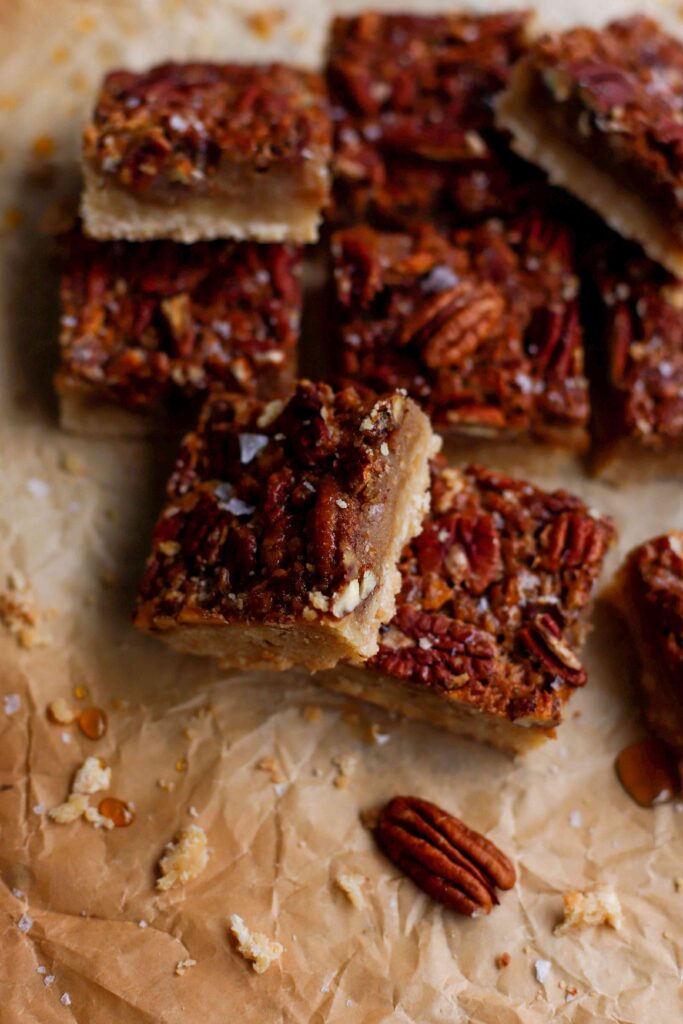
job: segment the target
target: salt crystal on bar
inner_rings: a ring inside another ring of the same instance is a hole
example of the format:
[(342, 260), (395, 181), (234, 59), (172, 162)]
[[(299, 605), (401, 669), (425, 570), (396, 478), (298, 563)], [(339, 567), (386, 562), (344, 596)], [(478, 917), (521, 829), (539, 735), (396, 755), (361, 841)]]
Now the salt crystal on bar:
[(20, 694), (12, 693), (4, 696), (4, 711), (7, 716), (11, 716), (19, 711), (21, 704)]

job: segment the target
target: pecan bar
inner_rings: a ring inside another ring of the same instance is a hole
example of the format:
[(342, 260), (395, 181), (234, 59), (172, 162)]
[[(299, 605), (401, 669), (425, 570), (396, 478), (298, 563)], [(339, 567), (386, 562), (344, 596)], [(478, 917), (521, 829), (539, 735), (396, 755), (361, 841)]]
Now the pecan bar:
[(673, 750), (683, 768), (683, 531), (672, 531), (640, 545), (630, 553), (619, 575), (612, 597), (625, 617), (640, 653), (641, 667), (641, 683), (646, 702), (646, 717), (651, 728)]
[(83, 138), (84, 193), (83, 212), (87, 232), (94, 237), (138, 240), (163, 237), (184, 242), (222, 238), (307, 242), (315, 240), (322, 209), (329, 191), (330, 126), (322, 80), (318, 75), (282, 65), (192, 64), (164, 64), (143, 73), (116, 71), (106, 76)]
[(403, 214), (418, 218), (440, 214), (455, 204), (467, 206), (473, 194), (482, 189), (492, 166), (499, 173), (497, 154), (502, 141), (493, 124), (493, 99), (508, 81), (511, 66), (524, 49), (529, 12), (513, 11), (484, 16), (464, 13), (424, 16), (370, 12), (333, 21), (327, 71), (334, 121), (334, 218), (337, 223), (392, 219)]
[(433, 724), (458, 735), (488, 743), (510, 752), (525, 752), (552, 736), (573, 691), (586, 683), (586, 672), (576, 652), (585, 631), (584, 621), (607, 548), (615, 535), (611, 522), (589, 511), (580, 499), (564, 491), (545, 492), (524, 481), (471, 465), (463, 471), (447, 468), (440, 458), (433, 465), (431, 512), (419, 537), (406, 547), (400, 566), (403, 582), (394, 619), (382, 629), (379, 652), (363, 666), (344, 664), (316, 677), (325, 686)]
[(439, 431), (501, 439), (525, 437), (579, 451), (587, 447), (588, 391), (583, 372), (583, 344), (577, 304), (578, 281), (573, 268), (570, 235), (560, 222), (532, 214), (519, 223), (505, 226), (499, 220), (444, 235), (427, 226), (403, 233), (381, 233), (364, 226), (346, 229), (333, 235), (337, 297), (343, 342), (343, 370), (349, 377), (379, 390), (403, 386), (424, 407)]
[(614, 236), (596, 247), (588, 258), (586, 279), (590, 282), (590, 315), (600, 335), (598, 375), (602, 389), (600, 401), (595, 403), (599, 438), (599, 450), (594, 468), (605, 478), (617, 482), (628, 476), (682, 474), (683, 467), (683, 284), (646, 256), (639, 247)]
[(428, 461), (438, 444), (426, 417), (410, 399), (397, 391), (379, 398), (348, 387), (335, 393), (328, 385), (302, 381), (289, 400), (265, 403), (252, 398), (216, 393), (207, 400), (196, 431), (187, 436), (167, 492), (167, 503), (155, 530), (151, 557), (140, 589), (135, 623), (181, 650), (216, 656), (229, 666), (285, 668), (298, 663), (313, 669), (334, 665), (342, 657), (368, 658), (378, 650), (378, 628), (393, 615), (400, 578), (397, 567), (403, 545), (419, 531), (428, 503), (429, 476)]
[(56, 378), (63, 427), (80, 433), (135, 435), (167, 429), (194, 408), (212, 385), (269, 398), (289, 391), (294, 381), (301, 306), (301, 249), (287, 244), (264, 245), (218, 241), (183, 245), (162, 240), (144, 243), (98, 242), (75, 232), (63, 240), (63, 270), (61, 282), (61, 364)]
[(499, 124), (513, 132), (515, 148), (525, 157), (539, 164), (552, 178), (597, 210), (617, 231), (640, 242), (651, 257), (683, 277), (683, 124), (680, 117), (683, 104), (683, 43), (665, 34), (654, 21), (641, 16), (611, 23), (602, 32), (584, 28), (544, 36), (518, 64), (498, 105)]

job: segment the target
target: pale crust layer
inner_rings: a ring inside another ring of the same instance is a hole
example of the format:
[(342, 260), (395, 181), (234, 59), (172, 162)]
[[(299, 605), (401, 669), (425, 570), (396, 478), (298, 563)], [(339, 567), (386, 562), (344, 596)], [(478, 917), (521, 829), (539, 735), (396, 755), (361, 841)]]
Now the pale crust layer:
[(599, 213), (612, 228), (624, 236), (638, 241), (649, 255), (679, 277), (683, 276), (683, 244), (672, 233), (668, 225), (641, 197), (636, 189), (628, 190), (610, 174), (593, 163), (556, 130), (539, 105), (532, 100), (533, 73), (526, 61), (522, 60), (513, 71), (508, 89), (501, 96), (497, 105), (497, 124), (513, 134), (513, 147), (520, 155), (539, 166), (548, 174), (551, 181), (565, 188)]
[[(306, 194), (297, 195), (278, 186), (272, 174), (269, 178), (271, 199), (264, 195), (262, 187), (252, 189), (252, 198), (247, 201), (244, 197), (187, 195), (177, 205), (143, 200), (110, 184), (85, 165), (81, 213), (87, 234), (97, 239), (120, 239), (138, 241), (162, 238), (184, 243), (225, 238), (276, 243), (286, 242), (307, 243), (316, 241), (321, 220), (320, 203)], [(326, 175), (327, 170), (321, 167), (321, 174)]]
[(350, 696), (358, 698), (409, 718), (425, 722), (457, 736), (490, 745), (510, 755), (522, 754), (536, 748), (555, 735), (553, 727), (547, 723), (541, 724), (519, 719), (514, 723), (503, 717), (485, 713), (466, 704), (452, 694), (437, 694), (422, 687), (398, 680), (381, 672), (347, 664), (339, 664), (334, 668), (316, 675), (315, 680), (326, 688)]

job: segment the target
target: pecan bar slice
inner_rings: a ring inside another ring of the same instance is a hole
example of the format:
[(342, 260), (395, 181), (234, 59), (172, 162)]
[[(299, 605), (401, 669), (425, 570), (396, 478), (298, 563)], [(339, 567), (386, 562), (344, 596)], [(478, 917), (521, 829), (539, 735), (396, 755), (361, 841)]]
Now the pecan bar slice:
[(327, 70), (334, 120), (334, 219), (338, 223), (386, 219), (409, 212), (415, 219), (442, 213), (454, 202), (459, 206), (461, 173), (479, 172), (484, 178), (502, 141), (493, 124), (493, 99), (506, 84), (512, 64), (524, 50), (529, 11), (512, 11), (483, 16), (463, 13), (422, 16), (369, 12), (350, 18), (338, 17), (333, 23)]
[(63, 240), (63, 270), (61, 282), (61, 364), (55, 381), (60, 398), (62, 424), (67, 430), (103, 435), (137, 435), (176, 428), (213, 385), (270, 398), (288, 392), (294, 382), (301, 307), (301, 249), (287, 244), (264, 245), (217, 241), (184, 245), (163, 240), (143, 243), (99, 242), (74, 232)]
[(426, 417), (410, 399), (397, 391), (379, 398), (348, 387), (335, 393), (328, 385), (301, 381), (288, 401), (267, 402), (218, 392), (207, 399), (197, 430), (186, 437), (167, 492), (167, 503), (154, 533), (153, 550), (140, 590), (135, 623), (179, 649), (219, 657), (229, 666), (285, 668), (298, 663), (313, 669), (334, 665), (342, 657), (368, 658), (378, 650), (378, 627), (392, 616), (401, 579), (397, 567), (403, 545), (418, 532), (429, 503), (429, 459), (438, 444)]
[(512, 132), (518, 153), (539, 164), (550, 176), (600, 213), (617, 231), (640, 242), (651, 257), (683, 277), (683, 124), (680, 119), (683, 102), (683, 43), (665, 34), (654, 21), (641, 16), (614, 22), (601, 31), (584, 28), (544, 36), (518, 64), (498, 105), (499, 124)]
[(379, 390), (401, 386), (423, 405), (438, 430), (454, 434), (499, 439), (524, 437), (578, 451), (587, 447), (588, 389), (583, 372), (583, 344), (577, 304), (578, 281), (574, 271), (569, 232), (560, 222), (535, 214), (507, 227), (496, 221), (444, 235), (427, 226), (403, 233), (383, 233), (361, 226), (337, 232), (333, 238), (337, 298), (343, 343), (343, 371), (351, 378)]
[(635, 474), (639, 477), (683, 473), (683, 284), (646, 256), (639, 247), (614, 236), (596, 247), (588, 258), (586, 278), (590, 283), (591, 298), (590, 315), (600, 334), (598, 377), (602, 388), (600, 400), (595, 402), (599, 447), (595, 467), (598, 474), (615, 483)]
[(627, 621), (639, 651), (641, 663), (641, 683), (646, 703), (646, 716), (651, 729), (672, 749), (683, 771), (683, 531), (674, 530), (640, 545), (631, 552), (620, 572), (611, 595)]
[(94, 237), (138, 240), (163, 237), (184, 242), (221, 238), (306, 242), (316, 240), (321, 211), (329, 192), (330, 127), (322, 80), (318, 75), (283, 65), (193, 64), (164, 64), (143, 73), (116, 71), (106, 76), (83, 138), (84, 193), (83, 212), (87, 232)]
[(325, 686), (433, 724), (458, 735), (485, 742), (512, 753), (529, 750), (551, 737), (574, 690), (586, 683), (586, 672), (576, 652), (585, 631), (584, 621), (607, 548), (615, 536), (611, 522), (589, 511), (580, 499), (564, 491), (546, 492), (524, 482), (473, 465), (462, 471), (447, 468), (440, 458), (433, 465), (432, 510), (419, 537), (406, 547), (400, 566), (403, 582), (394, 619), (382, 629), (379, 652), (364, 665), (341, 664), (315, 678)]

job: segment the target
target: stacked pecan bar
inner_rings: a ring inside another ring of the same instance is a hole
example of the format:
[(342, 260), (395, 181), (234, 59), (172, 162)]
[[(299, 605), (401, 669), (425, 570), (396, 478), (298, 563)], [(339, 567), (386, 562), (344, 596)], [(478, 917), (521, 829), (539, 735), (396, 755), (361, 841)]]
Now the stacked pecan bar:
[(587, 446), (588, 390), (583, 371), (583, 348), (570, 235), (561, 222), (538, 212), (508, 225), (495, 221), (443, 235), (427, 225), (400, 233), (382, 233), (364, 226), (339, 231), (333, 238), (337, 295), (343, 342), (343, 370), (352, 378), (375, 388), (403, 387), (422, 404), (440, 431), (494, 438), (524, 437), (580, 451)]
[(84, 133), (83, 159), (85, 182), (83, 213), (87, 232), (94, 237), (139, 240), (162, 237), (185, 242), (218, 238), (313, 242), (329, 189), (330, 128), (321, 76), (282, 65), (192, 64), (165, 64), (143, 73), (117, 71), (106, 76), (91, 121)]
[(400, 566), (403, 582), (394, 619), (382, 628), (379, 652), (363, 666), (343, 664), (316, 677), (326, 686), (512, 752), (523, 752), (541, 743), (561, 720), (563, 707), (575, 689), (586, 683), (586, 674), (577, 653), (593, 591), (615, 531), (610, 521), (590, 512), (580, 500), (564, 491), (546, 492), (524, 482), (473, 465), (463, 471), (445, 467), (439, 458), (433, 465), (432, 510), (419, 537), (406, 547)]
[(289, 400), (268, 402), (215, 392), (206, 402), (196, 431), (186, 437), (167, 494), (167, 503), (154, 533), (153, 550), (140, 590), (135, 624), (182, 650), (218, 656), (229, 666), (285, 668), (298, 663), (313, 669), (331, 666), (341, 658), (365, 658), (377, 652), (379, 625), (392, 617), (401, 578), (396, 567), (403, 547), (419, 530), (428, 505), (428, 460), (438, 446), (426, 417), (410, 399), (397, 391), (380, 398), (348, 388), (335, 393), (328, 385), (300, 382)]
[(333, 23), (327, 71), (334, 122), (334, 219), (338, 222), (373, 221), (383, 225), (456, 213), (479, 216), (511, 200), (518, 190), (527, 191), (530, 172), (510, 159), (493, 124), (493, 100), (507, 82), (512, 64), (523, 51), (529, 14), (523, 10), (483, 16), (463, 13), (426, 16), (367, 13), (352, 18), (337, 18)]
[(499, 123), (513, 133), (518, 151), (544, 168), (554, 179), (598, 211), (615, 229), (641, 243), (650, 256), (683, 277), (683, 43), (664, 33), (656, 23), (642, 16), (614, 22), (601, 31), (579, 28), (563, 33), (544, 36), (516, 66), (509, 88), (499, 103)]
[(641, 477), (652, 473), (679, 472), (683, 461), (683, 284), (650, 259), (635, 245), (612, 236), (593, 248), (586, 260), (590, 321), (600, 336), (598, 380), (602, 389), (601, 401), (595, 403), (599, 431), (596, 467), (603, 477), (616, 481), (634, 473)]
[(613, 597), (626, 618), (639, 650), (641, 661), (641, 682), (646, 698), (646, 713), (650, 727), (674, 752), (683, 773), (683, 531), (672, 531), (642, 544), (630, 553), (614, 589)]

